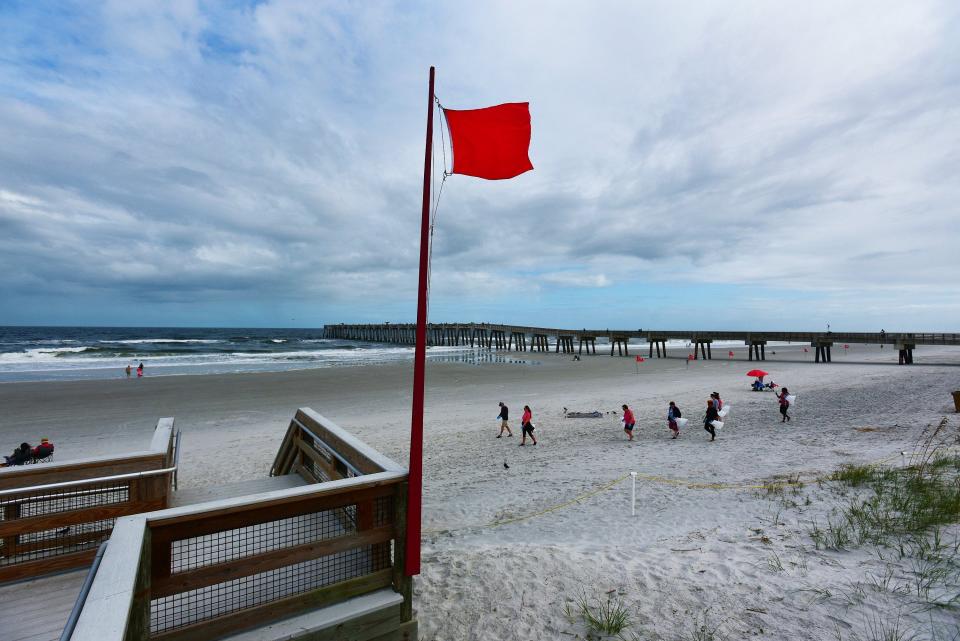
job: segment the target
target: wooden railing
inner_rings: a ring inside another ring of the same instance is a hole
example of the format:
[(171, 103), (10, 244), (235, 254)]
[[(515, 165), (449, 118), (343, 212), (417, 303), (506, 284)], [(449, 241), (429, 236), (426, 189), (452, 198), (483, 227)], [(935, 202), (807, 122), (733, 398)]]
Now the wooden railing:
[(174, 418), (163, 418), (158, 423), (149, 450), (98, 459), (79, 460), (0, 469), (0, 583), (89, 565), (100, 543), (109, 536), (115, 520), (120, 517), (168, 507), (173, 470)]
[(403, 575), (407, 471), (311, 410), (302, 409), (292, 421), (273, 466), (272, 474), (296, 473), (310, 483), (304, 486), (155, 512), (119, 520), (72, 637), (73, 641), (119, 641), (123, 639), (208, 640), (330, 606), (355, 597), (388, 590), (396, 599), (361, 633), (348, 638), (375, 638), (389, 632), (396, 638), (416, 639), (416, 621), (413, 617), (411, 579)]

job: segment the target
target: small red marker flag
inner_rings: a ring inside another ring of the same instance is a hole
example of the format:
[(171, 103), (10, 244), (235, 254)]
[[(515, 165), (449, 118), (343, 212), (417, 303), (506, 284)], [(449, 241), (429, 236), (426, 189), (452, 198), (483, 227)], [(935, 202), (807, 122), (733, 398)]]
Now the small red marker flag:
[(453, 153), (453, 164), (452, 173), (472, 176), (492, 180), (508, 179), (533, 169), (528, 154), (531, 137), (531, 124), (529, 103), (508, 103), (486, 108), (467, 110), (443, 109), (450, 134)]
[(732, 358), (735, 355), (733, 351), (729, 351), (728, 353), (728, 357)]
[(645, 361), (644, 357), (638, 355), (637, 357), (636, 355), (636, 362), (640, 363)]
[(692, 354), (688, 354), (688, 360), (691, 360), (689, 361), (695, 360), (695, 356)]

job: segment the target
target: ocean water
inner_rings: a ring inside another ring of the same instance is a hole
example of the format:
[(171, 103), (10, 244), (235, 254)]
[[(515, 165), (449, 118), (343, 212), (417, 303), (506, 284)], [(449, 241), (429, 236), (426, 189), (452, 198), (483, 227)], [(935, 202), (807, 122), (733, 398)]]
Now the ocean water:
[[(323, 339), (323, 329), (166, 328), (26, 327), (0, 327), (0, 382), (118, 378), (125, 376), (124, 369), (128, 364), (134, 368), (143, 361), (146, 376), (277, 371), (412, 360), (414, 348), (405, 346)], [(431, 347), (427, 358), (473, 362), (487, 361), (520, 362), (514, 359), (482, 355), (463, 347)]]
[[(278, 371), (368, 364), (412, 360), (413, 348), (409, 346), (328, 339), (323, 338), (323, 329), (173, 328), (23, 327), (0, 327), (0, 382), (122, 378), (127, 364), (134, 368), (142, 361), (147, 376)], [(460, 362), (474, 364), (537, 364), (536, 353), (498, 352), (467, 347), (437, 346), (428, 349), (428, 360), (440, 362)], [(740, 342), (717, 342), (713, 344), (714, 358), (723, 358), (727, 349), (744, 348)], [(630, 343), (631, 354), (646, 355), (646, 343)], [(670, 340), (667, 346), (673, 350), (681, 348), (692, 349), (687, 341)], [(596, 352), (603, 354), (605, 345), (600, 340)]]

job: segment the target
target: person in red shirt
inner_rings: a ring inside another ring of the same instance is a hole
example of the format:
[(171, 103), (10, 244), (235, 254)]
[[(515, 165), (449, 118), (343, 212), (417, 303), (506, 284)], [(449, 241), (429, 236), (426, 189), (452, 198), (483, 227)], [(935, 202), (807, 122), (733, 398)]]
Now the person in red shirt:
[(530, 436), (533, 445), (538, 444), (533, 434), (534, 428), (532, 421), (532, 412), (529, 406), (525, 405), (523, 414), (521, 419), (522, 439), (520, 446), (524, 446), (528, 435)]
[(31, 455), (35, 459), (45, 459), (54, 453), (54, 444), (50, 442), (48, 438), (42, 438), (40, 444), (32, 449)]
[(779, 407), (782, 418), (782, 422), (786, 422), (791, 420), (791, 418), (788, 414), (790, 403), (787, 397), (789, 395), (789, 391), (785, 386), (780, 393), (776, 393), (779, 401)]
[(624, 412), (623, 417), (623, 428), (628, 437), (629, 442), (633, 440), (633, 430), (635, 426), (635, 418), (631, 409), (626, 404), (622, 404), (622, 408)]

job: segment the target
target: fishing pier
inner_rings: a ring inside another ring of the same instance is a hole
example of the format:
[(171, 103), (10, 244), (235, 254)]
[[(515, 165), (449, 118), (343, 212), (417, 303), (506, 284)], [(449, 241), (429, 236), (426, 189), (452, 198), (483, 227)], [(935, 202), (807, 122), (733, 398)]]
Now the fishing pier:
[[(668, 340), (686, 340), (692, 347), (692, 359), (713, 359), (712, 344), (716, 341), (737, 341), (747, 346), (748, 360), (766, 360), (766, 344), (773, 342), (785, 342), (810, 345), (815, 350), (815, 363), (832, 363), (832, 349), (835, 345), (864, 344), (889, 345), (897, 350), (900, 364), (913, 364), (913, 350), (919, 345), (960, 345), (960, 333), (866, 332), (813, 332), (658, 330), (565, 329), (479, 323), (445, 323), (427, 325), (427, 345), (432, 346), (467, 346), (484, 348), (489, 350), (547, 352), (596, 355), (597, 339), (606, 339), (610, 347), (610, 355), (629, 356), (629, 341), (646, 343), (649, 358), (666, 358)], [(338, 324), (324, 326), (324, 338), (408, 345), (414, 345), (416, 340), (416, 324)]]

